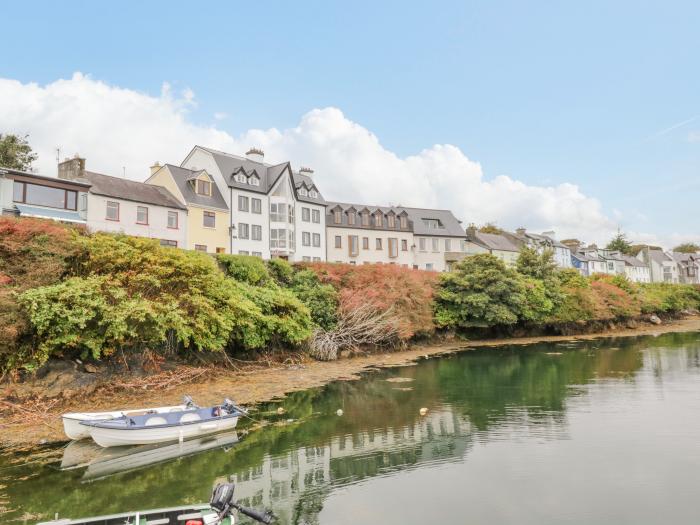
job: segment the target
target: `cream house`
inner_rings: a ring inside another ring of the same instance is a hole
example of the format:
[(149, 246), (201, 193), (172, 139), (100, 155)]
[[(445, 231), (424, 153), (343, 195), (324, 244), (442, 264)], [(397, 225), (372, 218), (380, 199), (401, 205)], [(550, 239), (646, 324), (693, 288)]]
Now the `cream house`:
[(459, 222), (449, 211), (401, 207), (387, 207), (340, 203), (327, 203), (326, 232), (327, 258), (329, 262), (340, 262), (354, 264), (366, 264), (375, 263), (396, 264), (417, 269), (444, 271), (448, 269), (451, 259), (450, 255), (460, 251), (464, 248), (465, 235)]
[(148, 184), (165, 188), (187, 209), (186, 234), (186, 248), (209, 253), (230, 253), (230, 216), (227, 204), (212, 176), (205, 170), (191, 170), (168, 164), (161, 166), (157, 164), (151, 167), (151, 176), (145, 181)]

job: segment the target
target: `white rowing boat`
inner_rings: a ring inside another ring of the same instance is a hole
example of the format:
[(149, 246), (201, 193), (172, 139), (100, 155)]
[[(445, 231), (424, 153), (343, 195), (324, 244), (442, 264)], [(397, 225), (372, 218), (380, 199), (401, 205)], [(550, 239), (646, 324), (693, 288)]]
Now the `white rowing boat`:
[(83, 422), (92, 422), (108, 420), (128, 416), (132, 416), (150, 414), (161, 414), (184, 410), (195, 406), (192, 400), (189, 396), (185, 396), (184, 402), (180, 405), (150, 408), (133, 409), (101, 412), (76, 412), (63, 414), (62, 418), (65, 434), (72, 440), (80, 440), (90, 437), (89, 427), (80, 424)]

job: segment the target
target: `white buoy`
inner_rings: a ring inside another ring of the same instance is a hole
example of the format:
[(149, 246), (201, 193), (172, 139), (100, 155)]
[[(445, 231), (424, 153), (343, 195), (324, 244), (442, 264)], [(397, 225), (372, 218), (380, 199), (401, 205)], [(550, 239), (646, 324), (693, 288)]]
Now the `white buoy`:
[(420, 408), (419, 412), (421, 416), (425, 416), (428, 412), (428, 408), (424, 407)]
[(344, 412), (343, 411), (342, 409), (338, 409), (336, 412), (337, 416), (342, 416)]
[(278, 407), (277, 412), (280, 415), (284, 414), (285, 411), (283, 407)]

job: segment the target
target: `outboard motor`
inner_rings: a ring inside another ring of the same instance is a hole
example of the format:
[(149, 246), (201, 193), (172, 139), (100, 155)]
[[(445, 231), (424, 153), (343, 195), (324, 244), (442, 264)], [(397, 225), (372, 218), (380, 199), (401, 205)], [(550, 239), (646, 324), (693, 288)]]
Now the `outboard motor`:
[(274, 521), (275, 517), (270, 511), (260, 512), (253, 509), (247, 508), (240, 505), (233, 499), (235, 487), (234, 483), (220, 483), (213, 490), (210, 502), (211, 507), (219, 513), (219, 521), (232, 514), (233, 511), (236, 510), (249, 517), (261, 523), (268, 525)]
[(187, 409), (198, 408), (199, 408), (197, 404), (196, 404), (191, 396), (187, 395), (186, 394), (183, 398), (183, 403)]
[(230, 400), (229, 398), (225, 398), (222, 407), (223, 410), (229, 414), (231, 414), (235, 411), (238, 411), (242, 413), (246, 413), (246, 411), (240, 407), (237, 406), (234, 401)]

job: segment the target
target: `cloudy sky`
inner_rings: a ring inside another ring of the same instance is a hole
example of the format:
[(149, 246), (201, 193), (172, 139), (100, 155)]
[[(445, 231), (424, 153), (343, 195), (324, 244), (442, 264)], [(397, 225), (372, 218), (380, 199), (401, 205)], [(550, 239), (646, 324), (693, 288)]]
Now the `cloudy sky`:
[(41, 173), (55, 175), (56, 147), (62, 157), (81, 153), (91, 170), (143, 180), (152, 161), (179, 163), (195, 143), (242, 154), (250, 145), (264, 148), (268, 162), (291, 160), (294, 166), (311, 166), (327, 199), (448, 208), (466, 223), (494, 222), (510, 230), (523, 225), (534, 231), (553, 230), (560, 236), (604, 243), (619, 227), (635, 241), (659, 242), (669, 246), (684, 240), (700, 240), (698, 217), (700, 190), (700, 75), (696, 66), (700, 35), (695, 26), (700, 10), (696, 3), (594, 2), (581, 3), (435, 2), (416, 8), (402, 2), (334, 4), (326, 2), (214, 2), (195, 8), (184, 2), (57, 3), (30, 1), (5, 5), (4, 54), (0, 67), (0, 133), (27, 133), (40, 156), (35, 166)]

